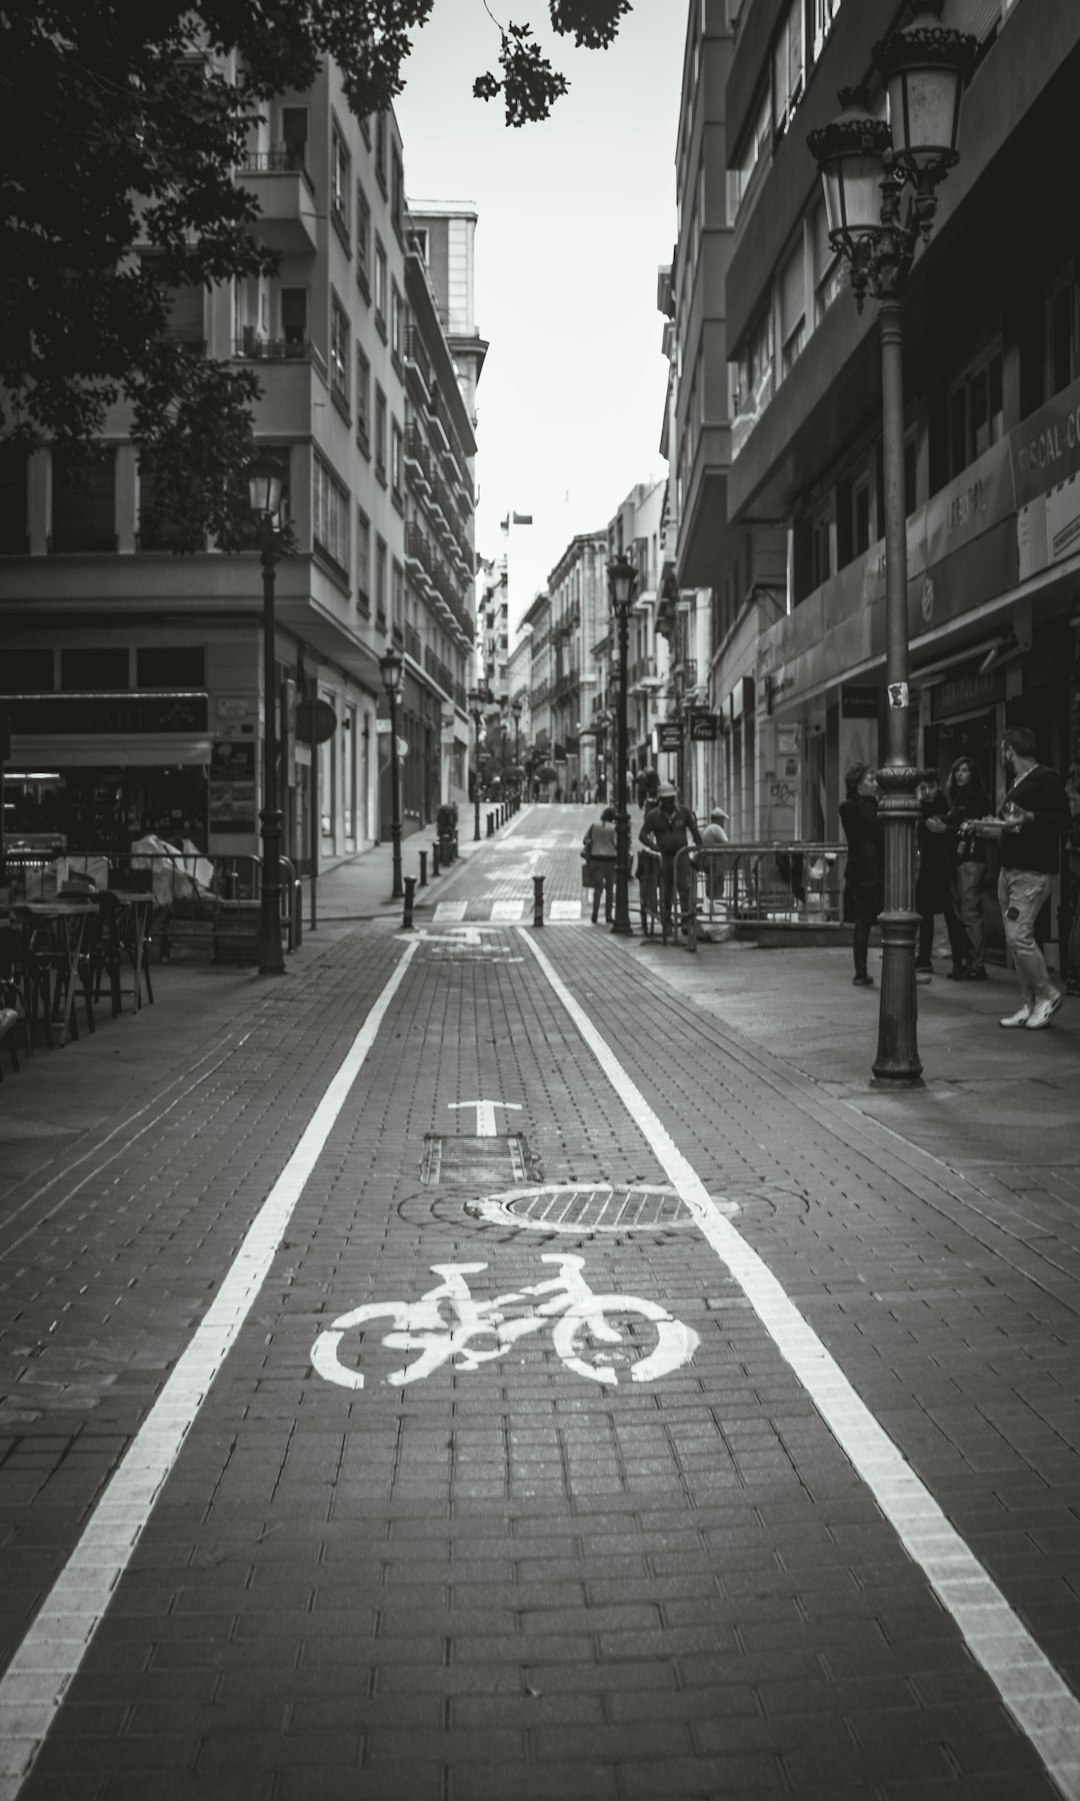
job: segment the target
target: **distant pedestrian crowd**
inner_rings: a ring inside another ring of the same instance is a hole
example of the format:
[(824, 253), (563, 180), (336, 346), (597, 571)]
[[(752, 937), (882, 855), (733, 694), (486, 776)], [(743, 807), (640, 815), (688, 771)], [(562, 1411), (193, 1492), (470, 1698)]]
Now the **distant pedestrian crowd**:
[[(1036, 921), (1060, 870), (1062, 839), (1078, 831), (1065, 786), (1056, 771), (1038, 760), (1035, 733), (1025, 726), (1007, 728), (1000, 745), (1006, 788), (1000, 807), (994, 813), (989, 788), (973, 757), (962, 754), (952, 765), (943, 790), (937, 771), (924, 771), (918, 785), (917, 860), (915, 908), (919, 917), (915, 980), (925, 983), (932, 979), (935, 921), (943, 919), (951, 954), (950, 980), (987, 980), (984, 906), (988, 887), (988, 844), (998, 843), (997, 891), (1007, 950), (1019, 987), (1019, 1007), (999, 1020), (1003, 1028), (1045, 1029), (1062, 1004), (1063, 992), (1051, 979), (1036, 933)], [(880, 782), (870, 766), (858, 762), (847, 771), (840, 817), (848, 846), (843, 915), (853, 927), (854, 985), (873, 987), (868, 965), (869, 932), (885, 909), (884, 831), (879, 809)]]

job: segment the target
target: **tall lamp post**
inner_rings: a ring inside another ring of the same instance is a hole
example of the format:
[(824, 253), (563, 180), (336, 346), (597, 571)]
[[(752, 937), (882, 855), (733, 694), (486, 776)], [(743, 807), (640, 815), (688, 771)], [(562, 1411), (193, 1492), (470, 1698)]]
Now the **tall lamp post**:
[(483, 719), (483, 704), (487, 696), (486, 688), (479, 685), (469, 690), (468, 696), (469, 708), (474, 725), (474, 763), (473, 772), (474, 794), (474, 842), (479, 842), (481, 837), (480, 818), (480, 781), (479, 758), (480, 732)]
[(522, 778), (521, 773), (520, 750), (520, 726), (522, 711), (522, 702), (520, 698), (515, 698), (511, 704), (511, 710), (514, 722), (514, 753), (515, 783), (519, 799), (520, 799)]
[(630, 850), (630, 821), (627, 796), (628, 745), (627, 741), (628, 641), (629, 623), (637, 580), (637, 573), (623, 552), (607, 566), (611, 609), (618, 631), (619, 674), (616, 723), (616, 853), (613, 934), (632, 935), (629, 905)]
[(282, 497), (281, 476), (254, 471), (249, 474), (249, 504), (259, 523), (263, 594), (263, 689), (264, 693), (263, 804), (260, 813), (262, 868), (259, 937), (259, 974), (284, 974), (280, 906), (280, 869), (282, 817), (277, 798), (278, 758), (275, 599), (275, 572), (278, 555), (277, 531)]
[(390, 646), (379, 661), (385, 690), (388, 698), (390, 723), (391, 819), (392, 851), (392, 898), (397, 899), (403, 896), (401, 839), (402, 835), (399, 766), (397, 744), (397, 710), (404, 659), (397, 650)]
[(886, 584), (887, 757), (879, 774), (885, 846), (885, 904), (881, 919), (883, 956), (877, 1056), (873, 1065), (874, 1084), (891, 1088), (922, 1086), (916, 1027), (915, 945), (919, 919), (914, 907), (918, 770), (911, 758), (902, 353), (903, 300), (919, 236), (928, 242), (937, 208), (937, 187), (956, 161), (961, 92), (973, 61), (976, 39), (940, 25), (943, 0), (929, 0), (908, 26), (873, 45), (873, 58), (888, 93), (889, 122), (871, 115), (865, 94), (855, 88), (840, 90), (841, 116), (807, 138), (822, 175), (831, 246), (845, 257), (859, 310), (868, 293), (879, 302), (882, 390)]

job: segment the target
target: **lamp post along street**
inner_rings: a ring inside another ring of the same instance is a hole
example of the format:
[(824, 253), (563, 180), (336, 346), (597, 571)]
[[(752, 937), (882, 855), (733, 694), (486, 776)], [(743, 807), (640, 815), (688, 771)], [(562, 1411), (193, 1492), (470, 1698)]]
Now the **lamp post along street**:
[(629, 621), (637, 579), (636, 572), (624, 553), (607, 565), (611, 608), (618, 630), (619, 679), (616, 716), (616, 853), (613, 934), (633, 935), (629, 906), (630, 853), (630, 823), (627, 794), (628, 750), (627, 737), (628, 643)]
[(482, 706), (484, 695), (479, 686), (470, 690), (468, 696), (470, 711), (474, 726), (473, 779), (474, 797), (474, 842), (479, 842), (481, 838), (480, 813), (481, 808), (479, 758), (480, 733), (483, 716)]
[(822, 174), (831, 246), (845, 258), (859, 310), (868, 293), (879, 302), (886, 569), (886, 761), (879, 773), (885, 858), (878, 1049), (871, 1073), (874, 1085), (891, 1088), (922, 1086), (918, 1049), (915, 955), (919, 918), (914, 908), (919, 771), (911, 755), (902, 345), (903, 300), (919, 237), (929, 240), (937, 207), (936, 188), (959, 157), (957, 147), (961, 91), (975, 54), (976, 39), (940, 25), (943, 0), (929, 0), (908, 26), (873, 45), (873, 57), (889, 97), (889, 122), (871, 114), (864, 91), (840, 90), (841, 115), (807, 137)]
[(259, 524), (263, 598), (263, 690), (264, 714), (263, 765), (263, 804), (259, 814), (262, 858), (259, 937), (259, 974), (284, 974), (280, 906), (280, 869), (282, 818), (277, 799), (277, 768), (278, 762), (275, 594), (275, 574), (278, 552), (274, 523), (280, 510), (282, 489), (280, 477), (253, 473), (249, 479), (249, 501)]
[(403, 663), (400, 653), (390, 647), (379, 661), (388, 700), (390, 732), (391, 814), (392, 859), (392, 899), (403, 898), (401, 841), (402, 835), (399, 762), (397, 744), (397, 707)]

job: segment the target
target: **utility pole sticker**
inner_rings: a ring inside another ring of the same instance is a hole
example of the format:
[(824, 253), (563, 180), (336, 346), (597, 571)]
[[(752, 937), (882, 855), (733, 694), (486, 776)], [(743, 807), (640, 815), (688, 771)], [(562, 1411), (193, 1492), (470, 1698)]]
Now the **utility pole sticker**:
[(888, 683), (888, 702), (890, 709), (899, 710), (908, 708), (909, 702), (909, 687), (907, 682)]

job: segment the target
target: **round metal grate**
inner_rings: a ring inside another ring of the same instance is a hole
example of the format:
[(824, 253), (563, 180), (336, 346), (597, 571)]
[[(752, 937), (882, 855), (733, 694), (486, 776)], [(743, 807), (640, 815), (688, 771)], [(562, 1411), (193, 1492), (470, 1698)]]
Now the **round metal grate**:
[(695, 1225), (694, 1214), (673, 1188), (650, 1185), (554, 1184), (527, 1188), (517, 1188), (467, 1204), (467, 1211), (485, 1220), (545, 1232), (626, 1234), (632, 1232), (684, 1229)]

